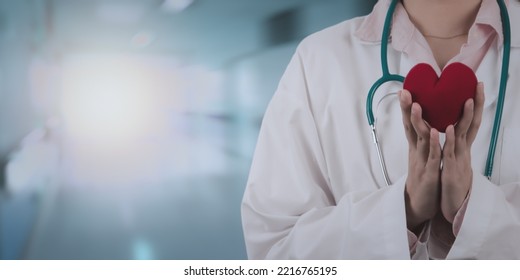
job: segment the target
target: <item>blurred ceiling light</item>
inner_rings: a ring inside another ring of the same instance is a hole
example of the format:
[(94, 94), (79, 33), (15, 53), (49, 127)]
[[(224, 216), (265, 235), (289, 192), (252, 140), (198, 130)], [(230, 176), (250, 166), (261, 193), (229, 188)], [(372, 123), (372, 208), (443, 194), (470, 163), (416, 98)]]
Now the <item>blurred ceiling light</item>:
[(177, 13), (181, 12), (193, 4), (194, 0), (164, 0), (163, 5), (162, 3), (161, 9), (167, 12), (170, 12)]
[(100, 3), (97, 7), (97, 16), (103, 20), (107, 22), (119, 24), (132, 24), (138, 22), (144, 16), (146, 7), (141, 4), (137, 2), (123, 2), (108, 2)]
[(154, 81), (137, 65), (125, 60), (110, 60), (92, 57), (86, 57), (67, 68), (62, 87), (63, 93), (61, 103), (66, 129), (75, 136), (91, 141), (109, 145), (113, 144), (117, 145), (141, 137), (155, 121), (155, 94)]

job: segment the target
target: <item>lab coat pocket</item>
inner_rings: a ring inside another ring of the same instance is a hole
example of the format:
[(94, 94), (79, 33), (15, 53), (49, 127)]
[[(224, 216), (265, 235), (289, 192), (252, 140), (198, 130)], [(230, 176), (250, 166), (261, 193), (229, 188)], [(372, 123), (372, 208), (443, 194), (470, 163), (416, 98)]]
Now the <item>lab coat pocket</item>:
[(520, 181), (520, 150), (518, 146), (520, 142), (520, 132), (518, 128), (510, 127), (504, 127), (502, 140), (502, 144), (500, 148), (500, 166), (498, 167), (499, 175), (499, 184), (502, 185), (514, 182)]

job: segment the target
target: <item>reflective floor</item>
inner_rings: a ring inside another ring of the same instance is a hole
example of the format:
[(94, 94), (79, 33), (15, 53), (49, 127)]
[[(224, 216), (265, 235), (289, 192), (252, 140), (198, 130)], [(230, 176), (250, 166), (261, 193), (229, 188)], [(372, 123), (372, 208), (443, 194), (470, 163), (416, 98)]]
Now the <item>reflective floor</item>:
[(157, 186), (141, 186), (148, 191), (137, 192), (116, 197), (108, 195), (102, 190), (95, 191), (70, 188), (66, 186), (58, 186), (54, 205), (49, 209), (49, 213), (32, 239), (25, 257), (31, 259), (209, 259), (242, 259), (246, 257), (241, 229), (239, 205), (241, 198), (241, 190), (236, 187), (245, 181), (243, 174), (228, 174), (194, 178), (185, 178), (167, 185)]
[[(39, 201), (41, 209), (24, 254), (23, 258), (34, 259), (244, 259), (246, 256), (240, 221), (240, 203), (245, 185), (249, 161), (232, 153), (230, 147), (221, 147), (216, 135), (212, 133), (211, 137), (201, 137), (184, 143), (183, 147), (177, 142), (178, 147), (192, 154), (201, 152), (204, 156), (198, 159), (192, 159), (191, 164), (182, 163), (185, 170), (179, 170), (174, 178), (160, 182), (81, 185), (57, 183), (48, 187)], [(171, 173), (176, 174), (174, 169)]]

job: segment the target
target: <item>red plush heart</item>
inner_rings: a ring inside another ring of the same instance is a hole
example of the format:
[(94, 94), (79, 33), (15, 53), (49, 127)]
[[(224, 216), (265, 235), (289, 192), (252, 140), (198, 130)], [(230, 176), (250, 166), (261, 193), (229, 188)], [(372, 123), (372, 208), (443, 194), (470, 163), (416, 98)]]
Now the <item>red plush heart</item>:
[(476, 93), (477, 79), (473, 71), (467, 66), (461, 63), (453, 63), (449, 65), (444, 69), (439, 79), (433, 68), (429, 65), (421, 62), (412, 68), (405, 79), (403, 88), (411, 92), (413, 102), (417, 102), (421, 106), (423, 119), (428, 122), (430, 126), (441, 132), (445, 132), (446, 128), (451, 124), (456, 124), (461, 117), (463, 112), (464, 103), (470, 98), (474, 98)]

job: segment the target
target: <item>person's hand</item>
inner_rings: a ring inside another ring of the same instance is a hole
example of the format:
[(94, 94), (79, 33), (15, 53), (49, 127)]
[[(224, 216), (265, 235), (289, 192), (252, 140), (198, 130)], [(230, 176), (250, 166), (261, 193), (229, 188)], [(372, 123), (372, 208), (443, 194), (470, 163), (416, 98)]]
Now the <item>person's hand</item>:
[[(422, 117), (422, 110), (419, 104), (412, 102), (412, 98), (410, 92), (406, 90), (402, 90), (399, 95), (406, 137), (409, 145), (408, 176), (406, 181), (405, 194), (407, 225), (408, 229), (413, 230), (426, 221), (434, 217), (439, 210), (440, 192), (440, 171), (441, 157), (442, 153), (439, 141), (439, 132), (435, 129), (429, 127)], [(452, 177), (447, 177), (447, 182), (451, 181)]]
[(446, 140), (442, 151), (443, 165), (441, 176), (442, 193), (441, 198), (441, 210), (443, 215), (448, 222), (453, 223), (454, 218), (463, 203), (471, 188), (472, 182), (473, 172), (471, 164), (471, 147), (476, 137), (482, 118), (484, 99), (484, 94), (483, 83), (478, 83), (475, 100), (469, 99), (465, 104), (462, 118), (455, 126), (451, 125), (446, 129)]

